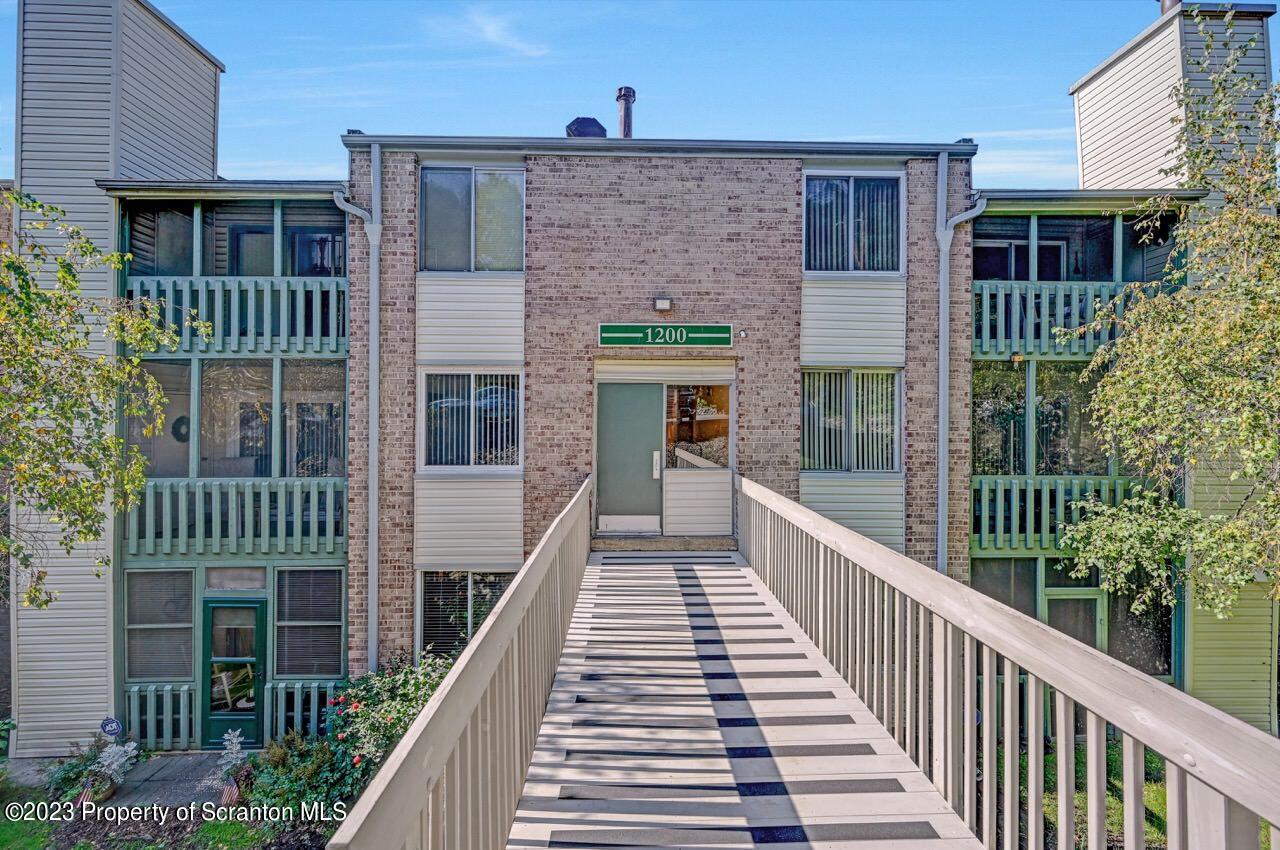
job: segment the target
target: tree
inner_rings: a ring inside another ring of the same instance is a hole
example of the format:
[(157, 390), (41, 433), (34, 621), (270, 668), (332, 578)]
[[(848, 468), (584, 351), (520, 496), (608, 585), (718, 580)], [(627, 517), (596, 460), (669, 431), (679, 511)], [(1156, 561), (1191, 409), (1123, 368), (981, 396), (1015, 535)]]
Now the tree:
[[(62, 211), (12, 190), (0, 196), (0, 200), (20, 222), (13, 245), (0, 233), (0, 494), (7, 494), (16, 521), (0, 525), (0, 560), (12, 563), (24, 605), (46, 607), (57, 595), (47, 587), (44, 562), (51, 546), (70, 553), (76, 546), (101, 539), (111, 511), (129, 511), (143, 487), (146, 461), (137, 447), (126, 446), (118, 426), (123, 417), (138, 417), (148, 435), (162, 428), (165, 399), (159, 383), (142, 367), (143, 354), (177, 347), (178, 335), (158, 302), (89, 297), (81, 291), (81, 274), (93, 268), (121, 269), (124, 257), (98, 250), (80, 228), (65, 222)], [(101, 557), (98, 568), (106, 569), (110, 559)]]
[[(1073, 576), (1098, 568), (1104, 589), (1132, 596), (1134, 611), (1174, 603), (1179, 586), (1190, 580), (1198, 606), (1224, 617), (1259, 569), (1270, 578), (1273, 597), (1280, 593), (1280, 229), (1276, 150), (1280, 137), (1276, 106), (1280, 91), (1241, 71), (1242, 61), (1257, 45), (1235, 41), (1230, 13), (1226, 16), (1225, 38), (1216, 38), (1205, 19), (1198, 22), (1208, 41), (1194, 73), (1172, 92), (1183, 113), (1173, 169), (1185, 187), (1207, 191), (1205, 199), (1182, 212), (1172, 232), (1179, 248), (1157, 285), (1134, 285), (1097, 320), (1119, 322), (1124, 334), (1095, 355), (1089, 371), (1099, 379), (1089, 409), (1102, 436), (1114, 446), (1122, 462), (1152, 482), (1141, 493), (1113, 508), (1094, 502), (1086, 506), (1084, 519), (1068, 530), (1063, 542), (1074, 557)], [(1179, 496), (1187, 473), (1235, 481), (1249, 496), (1239, 505), (1184, 506)], [(1163, 198), (1143, 210), (1150, 230), (1173, 205)]]

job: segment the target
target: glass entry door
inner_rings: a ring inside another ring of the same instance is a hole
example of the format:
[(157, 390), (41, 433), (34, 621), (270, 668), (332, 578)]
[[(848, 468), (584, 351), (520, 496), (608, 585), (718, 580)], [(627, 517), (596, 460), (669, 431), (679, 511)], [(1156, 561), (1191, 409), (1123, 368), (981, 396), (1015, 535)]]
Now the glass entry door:
[(233, 729), (240, 729), (246, 746), (259, 746), (262, 742), (262, 701), (265, 676), (266, 646), (265, 600), (206, 600), (204, 606), (204, 624), (203, 658), (204, 708), (203, 733), (205, 746), (220, 746), (224, 733)]

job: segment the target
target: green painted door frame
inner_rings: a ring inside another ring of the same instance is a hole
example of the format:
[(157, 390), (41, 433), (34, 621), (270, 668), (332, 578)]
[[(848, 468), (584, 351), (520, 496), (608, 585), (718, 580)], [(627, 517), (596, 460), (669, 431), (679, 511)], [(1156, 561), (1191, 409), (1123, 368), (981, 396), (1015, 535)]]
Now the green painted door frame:
[[(202, 712), (202, 746), (219, 747), (224, 733), (237, 728), (243, 733), (245, 746), (259, 746), (263, 741), (263, 694), (266, 675), (267, 607), (265, 599), (220, 598), (203, 600), (203, 616), (202, 666), (198, 674)], [(224, 631), (218, 647), (234, 654), (215, 654), (215, 629)]]

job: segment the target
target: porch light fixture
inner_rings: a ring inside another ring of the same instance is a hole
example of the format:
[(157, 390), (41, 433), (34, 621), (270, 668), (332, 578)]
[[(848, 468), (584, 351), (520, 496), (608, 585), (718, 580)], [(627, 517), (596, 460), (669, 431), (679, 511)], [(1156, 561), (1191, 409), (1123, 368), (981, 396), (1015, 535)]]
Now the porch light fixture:
[(653, 307), (656, 312), (668, 312), (672, 310), (673, 305), (672, 298), (664, 296), (654, 297)]

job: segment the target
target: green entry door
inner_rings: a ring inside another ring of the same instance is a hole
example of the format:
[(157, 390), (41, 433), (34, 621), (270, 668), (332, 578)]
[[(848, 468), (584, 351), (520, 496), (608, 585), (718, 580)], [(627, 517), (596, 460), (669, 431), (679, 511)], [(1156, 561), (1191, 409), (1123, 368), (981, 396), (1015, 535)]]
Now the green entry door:
[(262, 703), (266, 666), (266, 645), (265, 600), (206, 600), (204, 605), (203, 678), (204, 688), (203, 737), (205, 746), (220, 746), (224, 733), (238, 728), (243, 733), (245, 746), (260, 746), (262, 742)]
[(650, 384), (600, 384), (597, 389), (597, 413), (598, 527), (601, 532), (632, 533), (661, 533), (663, 446), (663, 384)]

